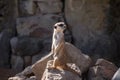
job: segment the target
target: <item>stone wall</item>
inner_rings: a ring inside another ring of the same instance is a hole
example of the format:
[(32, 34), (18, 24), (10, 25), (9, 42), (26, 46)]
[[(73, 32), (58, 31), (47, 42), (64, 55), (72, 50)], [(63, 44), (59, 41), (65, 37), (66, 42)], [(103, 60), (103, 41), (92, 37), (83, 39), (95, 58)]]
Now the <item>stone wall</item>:
[[(114, 61), (117, 63), (119, 62), (118, 57), (119, 55), (119, 7), (120, 9), (119, 5), (120, 1), (118, 0), (96, 0), (88, 0), (90, 1), (84, 0), (66, 0), (65, 3), (65, 10), (64, 8), (65, 14), (65, 18), (66, 22), (69, 26), (69, 28), (72, 34), (73, 40), (73, 44), (74, 44), (84, 52), (84, 53), (89, 55), (95, 60), (100, 57), (105, 58), (109, 60)], [(116, 62), (117, 60), (118, 62)]]
[(70, 27), (70, 29), (72, 33), (74, 42), (73, 43), (85, 53), (90, 55), (94, 58), (104, 57), (105, 58), (110, 58), (114, 56), (117, 52), (117, 44), (115, 40), (111, 35), (109, 32), (111, 27), (114, 27), (109, 25), (111, 25), (111, 24), (109, 20), (112, 19), (109, 17), (113, 15), (110, 14), (112, 5), (109, 3), (112, 1), (108, 0), (89, 0), (90, 1), (84, 0), (80, 0), (73, 1), (75, 0), (66, 0), (65, 5), (65, 16), (67, 23)]
[(16, 19), (15, 21), (16, 17), (15, 9), (16, 7), (15, 8), (16, 5), (15, 0), (11, 1), (7, 0), (1, 0), (0, 3), (0, 56), (1, 54), (0, 59), (0, 67), (4, 67), (9, 68), (10, 66), (10, 57), (11, 53), (10, 49), (11, 51), (10, 44), (10, 39), (14, 36), (15, 36), (16, 31), (15, 28), (15, 23)]
[(52, 33), (53, 31), (52, 27), (56, 22), (63, 21), (68, 25), (68, 29), (65, 34), (66, 40), (67, 41), (72, 43), (80, 49), (82, 50), (82, 52), (89, 55), (95, 60), (98, 58), (104, 58), (113, 61), (118, 65), (119, 61), (118, 61), (120, 54), (119, 56), (120, 50), (120, 38), (119, 33), (120, 35), (119, 20), (120, 16), (119, 15), (120, 11), (119, 10), (119, 5), (120, 1), (118, 0), (65, 0), (15, 0), (11, 1), (7, 0), (1, 0), (0, 3), (0, 56), (0, 67), (6, 67), (21, 71), (25, 67), (34, 63), (42, 57), (50, 52)]

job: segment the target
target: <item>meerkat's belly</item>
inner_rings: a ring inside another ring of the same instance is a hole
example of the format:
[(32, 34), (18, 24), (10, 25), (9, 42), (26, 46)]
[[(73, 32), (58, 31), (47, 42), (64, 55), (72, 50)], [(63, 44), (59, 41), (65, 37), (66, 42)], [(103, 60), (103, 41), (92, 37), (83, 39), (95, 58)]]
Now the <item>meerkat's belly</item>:
[(53, 43), (55, 44), (53, 44), (55, 48), (56, 47), (57, 47), (60, 42), (61, 39), (59, 35), (57, 34), (58, 35), (54, 35)]

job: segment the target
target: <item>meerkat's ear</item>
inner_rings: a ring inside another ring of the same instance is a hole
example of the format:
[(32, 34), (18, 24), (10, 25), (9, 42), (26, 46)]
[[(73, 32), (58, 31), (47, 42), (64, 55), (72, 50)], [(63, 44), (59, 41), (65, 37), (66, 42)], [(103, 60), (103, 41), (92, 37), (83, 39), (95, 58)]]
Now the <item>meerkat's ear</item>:
[(64, 24), (65, 30), (67, 28), (66, 24), (65, 26)]
[(66, 27), (63, 31), (64, 34), (66, 31)]

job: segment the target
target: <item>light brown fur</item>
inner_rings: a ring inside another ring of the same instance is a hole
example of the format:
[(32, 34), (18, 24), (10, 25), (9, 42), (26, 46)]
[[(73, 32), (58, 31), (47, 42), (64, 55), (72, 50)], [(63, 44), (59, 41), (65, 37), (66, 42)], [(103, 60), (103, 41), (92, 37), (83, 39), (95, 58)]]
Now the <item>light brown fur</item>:
[[(71, 63), (72, 62), (70, 58), (71, 57), (67, 55), (67, 52), (65, 46), (64, 33), (63, 33), (66, 28), (66, 25), (62, 22), (58, 22), (60, 23), (56, 23), (54, 26), (53, 40), (52, 43), (52, 50), (51, 50), (53, 54), (53, 59), (55, 60), (52, 60), (52, 64), (53, 63), (51, 67), (51, 68), (55, 68), (61, 70), (67, 70), (77, 74), (80, 74), (78, 73), (74, 70), (67, 66), (67, 63)], [(63, 25), (60, 25), (61, 24)]]

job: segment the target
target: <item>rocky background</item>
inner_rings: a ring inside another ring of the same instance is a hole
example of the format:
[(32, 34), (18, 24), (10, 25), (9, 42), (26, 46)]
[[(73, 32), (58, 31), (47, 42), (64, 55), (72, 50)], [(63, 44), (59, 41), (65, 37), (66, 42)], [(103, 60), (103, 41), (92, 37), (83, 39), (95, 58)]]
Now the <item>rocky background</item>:
[[(42, 57), (50, 52), (52, 34), (53, 30), (52, 27), (56, 22), (63, 21), (66, 23), (68, 28), (65, 34), (66, 40), (66, 41), (70, 42), (80, 49), (83, 53), (89, 55), (92, 59), (94, 64), (98, 58), (103, 58), (112, 62), (118, 66), (119, 68), (120, 64), (120, 14), (120, 0), (11, 0), (13, 1), (7, 0), (0, 0), (0, 65), (2, 72), (8, 72), (8, 74), (12, 72), (20, 72), (26, 67), (32, 64), (33, 64)], [(3, 69), (1, 68), (5, 68), (5, 70)], [(13, 70), (15, 71), (11, 71), (11, 69)]]

